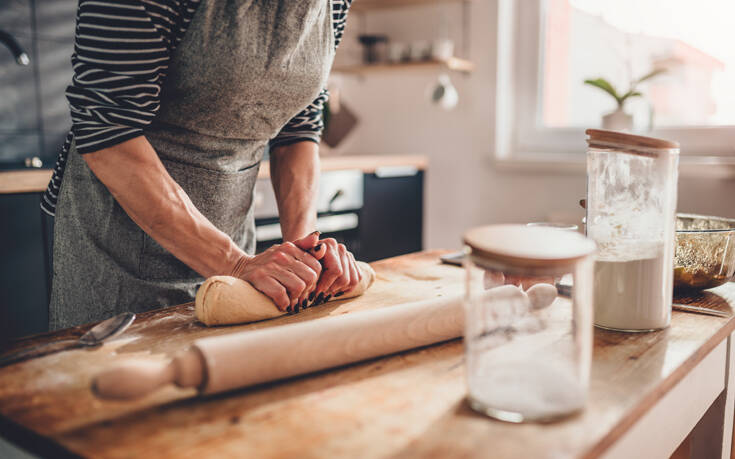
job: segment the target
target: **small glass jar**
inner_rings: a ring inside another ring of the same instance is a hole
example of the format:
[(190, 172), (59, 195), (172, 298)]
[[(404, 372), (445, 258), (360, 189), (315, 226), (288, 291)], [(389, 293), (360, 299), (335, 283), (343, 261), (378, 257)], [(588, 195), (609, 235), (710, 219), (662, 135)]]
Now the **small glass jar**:
[(584, 406), (587, 396), (592, 349), (592, 282), (595, 244), (580, 233), (545, 227), (530, 227), (523, 225), (493, 225), (470, 230), (465, 236), (466, 256), (465, 342), (468, 397), (471, 408), (494, 418), (511, 422), (548, 422), (580, 411)]
[(673, 284), (673, 277), (679, 148), (679, 143), (617, 132), (588, 129), (587, 167), (586, 234), (599, 245), (595, 273), (594, 322), (598, 327), (620, 331), (650, 331), (665, 328), (670, 324)]

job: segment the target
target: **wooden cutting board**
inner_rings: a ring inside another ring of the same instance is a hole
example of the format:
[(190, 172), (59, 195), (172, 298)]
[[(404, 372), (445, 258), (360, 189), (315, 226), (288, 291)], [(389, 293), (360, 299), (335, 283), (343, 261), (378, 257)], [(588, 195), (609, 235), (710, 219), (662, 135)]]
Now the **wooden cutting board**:
[[(442, 252), (423, 252), (373, 263), (376, 273), (376, 283), (360, 298), (333, 302), (304, 311), (298, 314), (245, 325), (209, 328), (198, 323), (194, 317), (193, 303), (140, 314), (132, 327), (120, 337), (95, 350), (76, 350), (53, 355), (0, 369), (0, 414), (5, 417), (61, 444), (78, 446), (71, 432), (80, 432), (100, 422), (117, 419), (173, 401), (191, 397), (194, 392), (170, 387), (143, 400), (132, 402), (103, 402), (95, 398), (89, 391), (90, 380), (102, 369), (132, 357), (141, 357), (153, 360), (169, 357), (199, 338), (245, 330), (269, 327), (334, 315), (389, 306), (402, 303), (448, 295), (460, 294), (463, 290), (463, 272), (460, 268), (440, 264), (438, 257)], [(16, 342), (6, 350), (54, 339), (64, 339), (83, 334), (87, 327), (66, 330)], [(76, 451), (87, 451), (86, 447), (82, 447)]]

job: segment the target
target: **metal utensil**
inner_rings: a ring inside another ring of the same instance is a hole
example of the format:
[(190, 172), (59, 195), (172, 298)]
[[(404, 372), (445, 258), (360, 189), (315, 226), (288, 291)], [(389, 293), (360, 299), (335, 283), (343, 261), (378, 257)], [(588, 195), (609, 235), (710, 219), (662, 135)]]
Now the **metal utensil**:
[(0, 357), (0, 367), (22, 361), (66, 350), (85, 347), (94, 347), (100, 345), (104, 341), (123, 333), (135, 320), (136, 315), (131, 312), (126, 312), (105, 320), (94, 326), (83, 335), (77, 339), (70, 339), (57, 341), (38, 345), (12, 352)]
[(463, 261), (466, 255), (464, 251), (459, 251), (439, 256), (442, 263), (462, 267), (463, 265)]
[(686, 312), (690, 312), (726, 318), (730, 318), (731, 314), (729, 313), (713, 309), (695, 306), (684, 304), (676, 303), (672, 303), (672, 309)]

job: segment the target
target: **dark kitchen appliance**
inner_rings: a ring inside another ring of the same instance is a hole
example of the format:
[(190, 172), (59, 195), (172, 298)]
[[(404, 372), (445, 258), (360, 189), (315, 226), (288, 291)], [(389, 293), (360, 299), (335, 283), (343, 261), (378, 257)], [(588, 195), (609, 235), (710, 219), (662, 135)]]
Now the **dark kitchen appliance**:
[[(360, 259), (360, 239), (359, 234), (360, 212), (363, 206), (364, 177), (362, 172), (358, 170), (323, 171), (320, 178), (317, 205), (318, 217), (316, 227), (322, 234), (322, 238), (331, 237), (347, 245), (356, 257)], [(269, 179), (259, 179), (256, 187), (256, 191), (254, 200), (256, 225), (257, 252), (261, 252), (272, 245), (283, 241), (278, 216), (277, 202)]]

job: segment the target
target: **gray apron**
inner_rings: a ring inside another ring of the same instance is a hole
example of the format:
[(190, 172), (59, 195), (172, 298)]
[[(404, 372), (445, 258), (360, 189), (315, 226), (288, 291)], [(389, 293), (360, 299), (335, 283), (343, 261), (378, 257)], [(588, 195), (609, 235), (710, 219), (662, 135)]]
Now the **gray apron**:
[[(161, 109), (145, 134), (173, 178), (187, 193), (196, 207), (217, 227), (228, 235), (248, 253), (253, 253), (255, 244), (252, 202), (254, 186), (265, 146), (289, 120), (315, 99), (326, 82), (334, 53), (331, 0), (202, 0), (183, 39), (172, 55), (169, 72), (161, 92)], [(106, 188), (93, 174), (72, 145), (57, 205), (54, 235), (54, 273), (50, 309), (50, 329), (58, 329), (102, 319), (124, 311), (142, 312), (150, 309), (192, 301), (197, 287), (203, 279), (155, 242), (128, 217)]]

